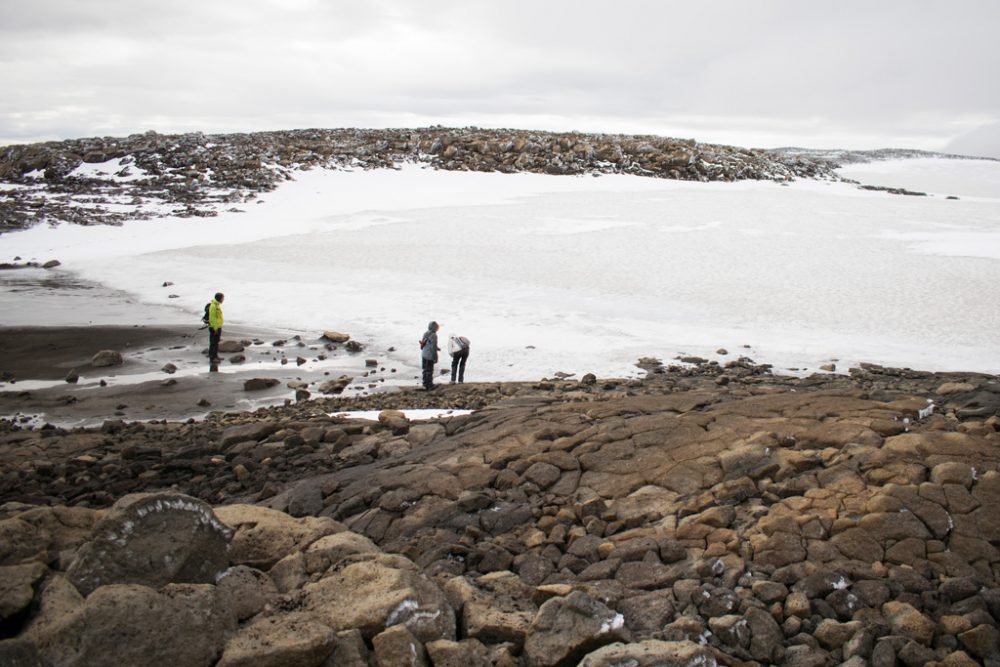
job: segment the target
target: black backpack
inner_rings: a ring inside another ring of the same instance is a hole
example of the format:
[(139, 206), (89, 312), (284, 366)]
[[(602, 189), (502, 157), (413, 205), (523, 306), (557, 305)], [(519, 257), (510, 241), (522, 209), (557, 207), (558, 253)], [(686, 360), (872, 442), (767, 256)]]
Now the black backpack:
[(211, 301), (205, 305), (204, 309), (204, 313), (202, 321), (207, 326), (210, 322), (210, 318), (209, 313), (211, 305)]

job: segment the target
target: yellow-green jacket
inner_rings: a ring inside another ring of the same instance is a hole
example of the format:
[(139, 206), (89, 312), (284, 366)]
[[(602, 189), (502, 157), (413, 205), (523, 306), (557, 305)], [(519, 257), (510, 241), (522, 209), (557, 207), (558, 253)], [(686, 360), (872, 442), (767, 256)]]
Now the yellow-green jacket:
[(224, 321), (223, 314), (220, 302), (215, 299), (212, 299), (209, 310), (209, 327), (213, 329), (221, 329)]

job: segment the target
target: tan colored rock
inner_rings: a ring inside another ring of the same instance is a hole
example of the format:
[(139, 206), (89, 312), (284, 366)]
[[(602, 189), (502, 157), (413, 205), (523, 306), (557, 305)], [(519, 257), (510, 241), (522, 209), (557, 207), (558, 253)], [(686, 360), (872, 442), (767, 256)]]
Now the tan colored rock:
[(113, 350), (103, 350), (96, 353), (92, 358), (90, 363), (94, 368), (103, 367), (120, 366), (125, 362), (121, 354)]
[(0, 621), (8, 619), (26, 609), (35, 597), (35, 587), (49, 570), (43, 563), (35, 561), (19, 565), (0, 566)]
[(268, 572), (280, 593), (286, 593), (301, 588), (308, 580), (308, 573), (306, 567), (306, 559), (304, 553), (300, 551), (295, 551), (274, 564)]
[(375, 636), (372, 641), (377, 667), (396, 667), (405, 665), (411, 667), (425, 667), (429, 665), (424, 647), (404, 625), (394, 625)]
[(960, 634), (959, 638), (964, 646), (975, 656), (985, 660), (996, 660), (1000, 655), (1000, 632), (994, 624), (980, 624)]
[(975, 385), (961, 382), (946, 382), (937, 387), (935, 393), (944, 396), (974, 391), (976, 389)]
[(44, 560), (51, 538), (49, 532), (16, 517), (0, 521), (0, 565), (13, 565), (32, 560)]
[(448, 640), (438, 640), (429, 642), (424, 646), (433, 667), (493, 667), (486, 646), (477, 640), (473, 639), (468, 639), (460, 642)]
[(318, 622), (311, 615), (300, 613), (288, 613), (279, 615), (258, 617), (244, 627), (227, 643), (217, 667), (287, 667), (293, 665), (322, 665), (333, 652), (336, 644), (335, 633), (328, 627)]
[(241, 565), (228, 569), (216, 581), (216, 592), (223, 609), (229, 610), (236, 615), (238, 621), (242, 621), (256, 615), (264, 610), (277, 596), (278, 592), (274, 582), (266, 573)]
[(362, 634), (357, 629), (353, 629), (336, 633), (336, 649), (326, 664), (338, 667), (371, 667), (372, 659)]
[(420, 642), (455, 638), (456, 625), (454, 611), (439, 588), (419, 572), (411, 562), (399, 556), (373, 555), (368, 559), (350, 563), (315, 583), (306, 584), (302, 590), (302, 607), (335, 630), (358, 629), (369, 639), (391, 625), (405, 624)]
[(904, 602), (891, 601), (882, 605), (882, 611), (894, 633), (905, 636), (926, 646), (930, 645), (936, 631), (936, 623), (909, 604)]
[(324, 331), (324, 332), (322, 337), (334, 343), (345, 343), (350, 339), (350, 335), (345, 333), (338, 332), (333, 330)]
[(374, 554), (381, 553), (380, 549), (369, 539), (359, 534), (347, 531), (324, 536), (311, 544), (305, 551), (305, 559), (306, 571), (311, 574), (323, 572), (328, 568), (335, 565), (345, 558), (358, 554)]
[(947, 655), (944, 659), (939, 662), (939, 667), (977, 667), (981, 664), (971, 657), (964, 651), (956, 651)]
[(216, 516), (226, 524), (236, 529), (230, 548), (229, 557), (232, 564), (244, 564), (260, 568), (268, 568), (295, 550), (303, 550), (321, 537), (345, 531), (346, 527), (330, 518), (312, 517), (293, 518), (282, 512), (252, 505), (233, 504), (216, 508)]
[(636, 667), (688, 667), (694, 665), (709, 665), (716, 661), (709, 649), (691, 641), (674, 641), (646, 640), (641, 642), (629, 643), (614, 643), (589, 653), (579, 662), (579, 667), (614, 667), (620, 665), (628, 665)]
[(490, 644), (510, 642), (518, 646), (523, 645), (525, 637), (531, 627), (534, 611), (505, 608), (493, 605), (491, 597), (483, 597), (471, 600), (465, 604), (462, 610), (462, 621), (463, 633), (470, 638)]
[[(35, 527), (42, 539), (48, 540), (48, 549), (56, 551), (75, 550), (90, 538), (94, 527), (108, 510), (98, 510), (82, 507), (52, 506), (54, 507), (34, 507), (18, 514), (16, 518)], [(99, 441), (90, 438), (90, 445), (84, 439), (80, 446), (99, 446)], [(5, 539), (0, 532), (0, 554), (3, 554)], [(4, 556), (0, 555), (0, 565)]]
[(824, 647), (831, 650), (840, 648), (860, 630), (862, 625), (860, 621), (840, 622), (833, 619), (824, 619), (817, 625), (814, 635)]
[(955, 615), (943, 615), (939, 620), (943, 634), (956, 635), (972, 629), (972, 623), (965, 616)]
[(785, 600), (785, 616), (794, 616), (802, 618), (809, 618), (811, 614), (811, 606), (808, 597), (803, 593), (799, 591), (793, 591)]
[(881, 512), (864, 515), (859, 522), (859, 527), (871, 536), (876, 542), (883, 544), (888, 540), (900, 540), (912, 537), (919, 539), (927, 539), (931, 537), (930, 533), (924, 523), (909, 511), (900, 511), (895, 513)]
[(807, 555), (807, 551), (801, 537), (785, 532), (776, 532), (770, 537), (755, 546), (754, 561), (759, 564), (779, 567), (803, 561)]
[(36, 643), (43, 658), (49, 663), (67, 667), (121, 667), (125, 665), (144, 665), (152, 667), (176, 667), (180, 665), (210, 665), (222, 651), (227, 633), (235, 629), (236, 619), (218, 607), (213, 585), (170, 584), (159, 592), (145, 586), (129, 584), (102, 586), (84, 600), (79, 600), (71, 606), (45, 604), (38, 618), (34, 620), (23, 636)]

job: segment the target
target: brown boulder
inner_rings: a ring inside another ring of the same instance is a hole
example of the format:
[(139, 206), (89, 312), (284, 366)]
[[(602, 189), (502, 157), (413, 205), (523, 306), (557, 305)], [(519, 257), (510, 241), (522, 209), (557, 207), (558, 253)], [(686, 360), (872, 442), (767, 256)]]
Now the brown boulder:
[(318, 622), (310, 614), (290, 613), (279, 615), (258, 617), (244, 627), (226, 644), (224, 652), (216, 667), (289, 667), (293, 665), (305, 667), (312, 666), (319, 667), (333, 653), (336, 643), (335, 633), (328, 627)]
[(78, 598), (74, 607), (44, 605), (23, 636), (34, 642), (46, 663), (67, 667), (121, 667), (125, 665), (142, 665), (152, 667), (175, 667), (185, 665), (209, 667), (214, 664), (222, 650), (227, 633), (235, 628), (235, 618), (221, 610), (217, 603), (213, 585), (168, 585), (160, 592), (141, 585), (103, 585), (84, 600)]

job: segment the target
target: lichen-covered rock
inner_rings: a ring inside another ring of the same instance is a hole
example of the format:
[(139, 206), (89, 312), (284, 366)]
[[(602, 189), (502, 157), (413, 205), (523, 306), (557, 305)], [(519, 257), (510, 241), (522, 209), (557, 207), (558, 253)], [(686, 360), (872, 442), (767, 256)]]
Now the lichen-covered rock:
[(210, 506), (199, 500), (181, 494), (167, 493), (150, 493), (128, 495), (117, 502), (94, 528), (92, 539), (81, 547), (66, 573), (74, 585), (85, 595), (103, 585), (123, 583), (137, 583), (157, 588), (168, 583), (214, 583), (218, 575), (229, 566), (227, 549), (234, 531), (218, 519)]

